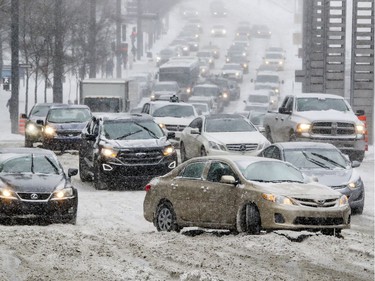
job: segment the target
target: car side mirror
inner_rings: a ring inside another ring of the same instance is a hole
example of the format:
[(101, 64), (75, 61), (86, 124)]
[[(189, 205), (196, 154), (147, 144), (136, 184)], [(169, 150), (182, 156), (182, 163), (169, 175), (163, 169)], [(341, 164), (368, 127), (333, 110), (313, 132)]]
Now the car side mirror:
[(44, 126), (42, 125), (44, 125), (44, 121), (42, 120), (38, 120), (37, 119), (36, 124)]
[(78, 174), (78, 169), (74, 168), (69, 168), (68, 171), (68, 177), (70, 177), (74, 176)]
[(352, 160), (351, 166), (352, 168), (356, 168), (360, 166), (362, 164), (358, 161), (354, 160), (353, 162)]
[(279, 113), (284, 114), (290, 114), (290, 110), (289, 112), (288, 109), (285, 107), (280, 107), (278, 111)]
[(21, 115), (22, 120), (23, 119), (27, 119), (27, 115), (24, 113), (22, 114)]
[(355, 114), (357, 116), (361, 116), (365, 115), (365, 111), (363, 110), (357, 110)]
[(191, 128), (190, 133), (191, 134), (195, 135), (199, 135), (200, 134), (200, 130), (197, 128)]
[(233, 185), (237, 183), (236, 179), (233, 176), (229, 175), (223, 175), (220, 180), (221, 183), (230, 184), (232, 184)]

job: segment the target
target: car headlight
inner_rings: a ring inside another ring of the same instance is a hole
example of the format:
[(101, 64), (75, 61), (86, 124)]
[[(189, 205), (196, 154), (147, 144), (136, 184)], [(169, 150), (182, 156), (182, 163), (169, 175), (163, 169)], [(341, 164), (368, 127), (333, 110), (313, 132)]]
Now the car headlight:
[(230, 59), (228, 58), (226, 58), (226, 62), (230, 62)]
[(226, 151), (226, 147), (224, 145), (211, 141), (209, 141), (208, 144), (209, 144), (209, 148), (216, 150), (219, 150)]
[(293, 202), (290, 198), (283, 196), (271, 194), (263, 193), (262, 196), (265, 200), (270, 201), (274, 203), (288, 205), (294, 205)]
[(357, 189), (362, 186), (362, 181), (360, 178), (356, 181), (352, 181), (347, 185), (349, 189), (353, 190)]
[(348, 197), (345, 195), (343, 195), (339, 200), (339, 206), (343, 206), (348, 205)]
[(235, 73), (236, 76), (240, 76), (240, 73), (238, 72)]
[(211, 33), (214, 34), (215, 32), (215, 30), (211, 30)]
[(175, 151), (175, 148), (171, 145), (166, 147), (163, 149), (163, 155), (166, 156), (172, 155)]
[(185, 51), (188, 51), (188, 47), (183, 47), (184, 52)]
[(298, 133), (304, 133), (309, 131), (311, 127), (311, 124), (305, 123), (300, 123), (297, 125), (297, 129), (296, 129)]
[(117, 156), (118, 152), (112, 148), (108, 148), (104, 147), (101, 150), (101, 155), (107, 158), (115, 158)]
[(194, 47), (198, 47), (198, 44), (196, 43), (195, 42)]
[(28, 123), (26, 127), (26, 133), (30, 135), (33, 135), (37, 134), (39, 130), (37, 126), (33, 123)]
[(242, 55), (245, 56), (246, 56), (246, 52), (243, 52)]
[(74, 192), (72, 187), (66, 187), (64, 188), (59, 189), (55, 191), (54, 191), (52, 195), (51, 200), (58, 200), (65, 199), (73, 197)]
[(161, 123), (158, 124), (160, 128), (165, 129), (166, 129), (166, 128), (165, 124)]
[(214, 62), (213, 61), (212, 59), (209, 59), (209, 62), (210, 64)]
[(269, 64), (269, 61), (265, 61), (266, 64)]
[(239, 36), (241, 34), (238, 33), (235, 35)]
[(191, 91), (191, 88), (187, 88), (186, 91), (188, 93), (192, 92)]
[(281, 61), (279, 61), (279, 65), (282, 65), (284, 63)]
[(54, 136), (56, 132), (55, 128), (52, 127), (47, 125), (46, 127), (45, 125), (44, 132), (45, 134), (49, 136)]
[(226, 30), (222, 30), (222, 33), (225, 34), (226, 34)]
[(365, 126), (362, 124), (357, 124), (356, 127), (356, 134), (365, 134), (366, 130)]
[(245, 63), (244, 65), (243, 63), (243, 67), (246, 68), (249, 66)]
[(225, 100), (226, 99), (228, 98), (228, 93), (224, 92), (222, 96)]
[(14, 191), (7, 187), (2, 187), (4, 188), (0, 188), (0, 198), (5, 199), (9, 199), (16, 200), (18, 199), (17, 196)]
[(277, 88), (274, 89), (275, 93), (279, 93), (279, 89)]

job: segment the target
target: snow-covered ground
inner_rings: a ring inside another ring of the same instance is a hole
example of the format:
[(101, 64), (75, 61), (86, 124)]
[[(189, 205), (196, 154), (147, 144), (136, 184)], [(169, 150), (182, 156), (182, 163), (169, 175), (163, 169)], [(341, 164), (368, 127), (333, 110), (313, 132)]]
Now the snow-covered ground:
[[(352, 217), (352, 228), (343, 231), (343, 238), (325, 236), (318, 233), (279, 231), (254, 236), (243, 234), (234, 235), (226, 232), (188, 228), (179, 233), (158, 233), (154, 226), (143, 218), (143, 199), (146, 191), (96, 191), (91, 183), (81, 182), (78, 176), (72, 179), (79, 192), (78, 220), (76, 225), (26, 225), (0, 226), (1, 233), (0, 254), (0, 280), (14, 281), (65, 280), (184, 280), (188, 281), (229, 280), (348, 280), (374, 280), (374, 146), (370, 147), (365, 159), (358, 169), (365, 183), (366, 199), (364, 213)], [(226, 19), (215, 19), (215, 22), (225, 22), (233, 32), (236, 22), (244, 19), (268, 23), (275, 33), (271, 40), (254, 40), (251, 44), (250, 73), (241, 87), (242, 100), (230, 104), (228, 111), (240, 111), (247, 94), (254, 87), (250, 81), (266, 47), (279, 44), (288, 51), (286, 70), (282, 74), (284, 80), (283, 93), (297, 91), (301, 87), (293, 82), (294, 70), (300, 67), (300, 62), (296, 57), (296, 46), (291, 45), (291, 32), (295, 27), (290, 9), (283, 9), (278, 5), (271, 8), (266, 0), (253, 1), (237, 0), (240, 5), (231, 8), (232, 15)], [(0, 89), (0, 147), (23, 146), (23, 136), (10, 134), (9, 113), (5, 105), (11, 94)], [(177, 19), (178, 10), (171, 17), (171, 31), (153, 47), (155, 53), (171, 41), (183, 22)], [(65, 153), (59, 157), (65, 168), (78, 167), (78, 157), (76, 153)], [(198, 2), (203, 14), (206, 34), (212, 23), (207, 11), (208, 3)], [(146, 59), (134, 64), (134, 70), (154, 70), (154, 64)], [(67, 99), (73, 93), (75, 81), (71, 81), (72, 89), (67, 82), (64, 88)], [(232, 38), (216, 40), (225, 51)], [(202, 45), (213, 39), (205, 36)], [(22, 96), (20, 108), (24, 108)]]

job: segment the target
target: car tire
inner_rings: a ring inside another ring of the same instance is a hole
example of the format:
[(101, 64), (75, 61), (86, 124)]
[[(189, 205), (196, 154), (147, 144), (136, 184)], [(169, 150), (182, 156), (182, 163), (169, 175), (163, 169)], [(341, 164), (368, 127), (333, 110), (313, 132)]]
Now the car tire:
[(183, 143), (181, 141), (180, 148), (180, 155), (181, 161), (182, 163), (188, 160), (186, 156), (186, 151)]
[(321, 232), (323, 235), (332, 236), (340, 237), (341, 235), (341, 229), (322, 229)]
[(88, 181), (92, 181), (92, 180), (91, 176), (87, 174), (88, 167), (86, 163), (85, 165), (84, 159), (81, 157), (79, 157), (79, 172), (80, 178), (82, 182)]
[(30, 140), (26, 138), (25, 137), (25, 141), (24, 146), (29, 148), (33, 147), (33, 142)]
[(246, 229), (247, 233), (251, 234), (256, 235), (260, 234), (261, 226), (261, 220), (259, 211), (257, 207), (253, 204), (249, 204), (245, 206), (246, 216), (245, 215), (246, 222)]
[(267, 126), (265, 129), (266, 136), (267, 140), (271, 143), (273, 143), (273, 140), (271, 135), (271, 131), (269, 127)]
[(95, 164), (94, 171), (94, 188), (97, 190), (106, 190), (107, 188), (107, 184), (104, 182), (103, 181), (101, 174), (100, 167), (99, 167), (96, 165)]
[(348, 155), (350, 160), (353, 161), (357, 161), (362, 162), (365, 156), (365, 151), (352, 151), (354, 152), (349, 152)]
[(168, 231), (166, 232), (174, 231), (179, 232), (180, 228), (177, 224), (176, 219), (176, 215), (171, 204), (168, 202), (164, 202), (157, 207), (155, 221), (155, 225), (158, 231)]
[(207, 156), (207, 153), (203, 145), (201, 148), (201, 151), (200, 156)]

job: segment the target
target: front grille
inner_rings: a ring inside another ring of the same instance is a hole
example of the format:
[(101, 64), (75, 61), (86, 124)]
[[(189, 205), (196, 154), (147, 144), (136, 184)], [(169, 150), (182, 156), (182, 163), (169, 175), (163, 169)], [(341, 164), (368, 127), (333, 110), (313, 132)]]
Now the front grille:
[(134, 165), (143, 164), (155, 164), (160, 162), (160, 161), (163, 157), (162, 150), (160, 149), (136, 149), (138, 150), (121, 151), (119, 152), (118, 157), (118, 158), (122, 163), (127, 164), (136, 164)]
[(50, 196), (52, 194), (48, 193), (25, 193), (19, 192), (21, 193), (17, 193), (19, 197), (23, 200), (36, 200), (34, 201), (43, 200), (47, 200)]
[(355, 134), (355, 126), (353, 123), (339, 122), (314, 122), (312, 128), (312, 132), (313, 134), (326, 135), (331, 135), (329, 136), (336, 135), (351, 135)]
[(313, 225), (322, 226), (339, 225), (344, 224), (344, 219), (342, 218), (326, 218), (306, 217), (298, 217), (294, 220), (293, 224), (298, 225)]
[(241, 143), (239, 144), (227, 144), (226, 146), (229, 151), (241, 151), (239, 152), (253, 151), (257, 149), (258, 148), (258, 144), (256, 143)]
[(293, 198), (297, 203), (303, 206), (315, 208), (326, 208), (333, 207), (336, 205), (337, 199), (333, 199), (317, 200), (311, 199), (297, 198)]
[(168, 131), (183, 131), (183, 129), (187, 126), (183, 125), (170, 125), (166, 124), (165, 127)]
[(80, 132), (76, 131), (65, 131), (61, 132), (57, 132), (57, 135), (60, 137), (76, 137), (80, 136), (81, 132), (79, 131)]

